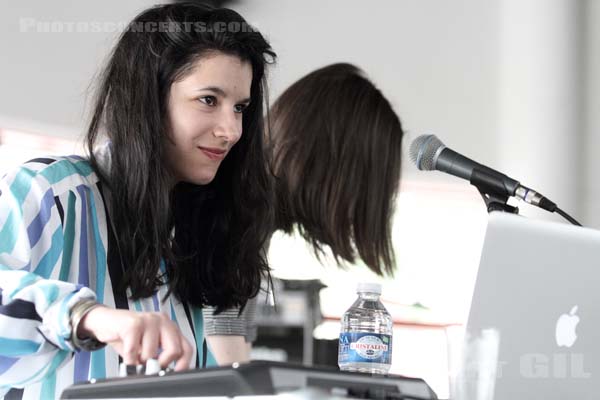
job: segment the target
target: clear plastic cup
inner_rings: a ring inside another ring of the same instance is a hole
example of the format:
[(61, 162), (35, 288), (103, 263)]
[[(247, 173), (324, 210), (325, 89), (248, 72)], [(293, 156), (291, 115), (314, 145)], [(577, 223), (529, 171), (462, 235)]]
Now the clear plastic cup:
[(498, 357), (500, 338), (499, 332), (495, 329), (485, 329), (474, 335), (465, 334), (463, 329), (455, 328), (449, 335), (448, 339), (449, 343), (448, 361), (449, 367), (449, 387), (451, 400), (493, 400), (496, 380), (499, 376)]

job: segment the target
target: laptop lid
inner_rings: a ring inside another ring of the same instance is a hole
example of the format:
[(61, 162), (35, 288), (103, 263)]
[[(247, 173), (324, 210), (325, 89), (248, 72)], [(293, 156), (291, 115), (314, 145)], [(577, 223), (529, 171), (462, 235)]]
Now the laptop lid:
[(499, 332), (498, 365), (494, 399), (597, 399), (600, 395), (600, 231), (562, 224), (528, 219), (514, 215), (496, 212), (490, 215), (467, 326), (468, 338), (478, 337), (484, 329), (492, 328)]

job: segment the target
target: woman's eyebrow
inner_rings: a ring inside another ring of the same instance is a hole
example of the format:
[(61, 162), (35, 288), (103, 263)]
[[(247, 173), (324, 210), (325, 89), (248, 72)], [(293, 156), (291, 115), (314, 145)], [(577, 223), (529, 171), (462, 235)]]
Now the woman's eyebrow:
[[(197, 91), (211, 91), (223, 97), (227, 97), (227, 95), (225, 91), (219, 87), (215, 86), (210, 86), (206, 87), (197, 89)], [(239, 101), (239, 103), (249, 103), (251, 100), (250, 96)]]

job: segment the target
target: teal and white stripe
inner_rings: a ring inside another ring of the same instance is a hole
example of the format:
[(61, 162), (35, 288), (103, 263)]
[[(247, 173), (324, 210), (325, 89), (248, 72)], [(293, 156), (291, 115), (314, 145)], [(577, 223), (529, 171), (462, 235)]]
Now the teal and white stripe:
[[(110, 307), (116, 307), (110, 273), (111, 266), (107, 264), (108, 240), (107, 218), (98, 178), (87, 161), (78, 157), (55, 157), (29, 162), (9, 173), (0, 180), (0, 398), (12, 388), (24, 388), (22, 399), (58, 399), (63, 389), (77, 380), (116, 376), (118, 372), (118, 355), (109, 347), (93, 353), (79, 352), (75, 356), (70, 338), (69, 313), (72, 306), (81, 299), (93, 298)], [(162, 302), (168, 288), (162, 286), (155, 296), (137, 301), (128, 300), (130, 310), (164, 312), (174, 320), (188, 340), (199, 349), (195, 356), (202, 361), (203, 326), (202, 311), (191, 307), (192, 321), (188, 320), (184, 306), (172, 296)], [(217, 365), (209, 351), (206, 365)], [(196, 357), (191, 363), (196, 366)]]

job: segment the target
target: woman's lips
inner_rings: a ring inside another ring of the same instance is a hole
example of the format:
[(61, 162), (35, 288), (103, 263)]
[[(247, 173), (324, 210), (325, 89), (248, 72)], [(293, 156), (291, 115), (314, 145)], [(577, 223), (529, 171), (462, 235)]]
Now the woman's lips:
[(202, 147), (198, 147), (206, 156), (212, 160), (222, 160), (226, 157), (227, 151), (222, 149), (214, 148)]

